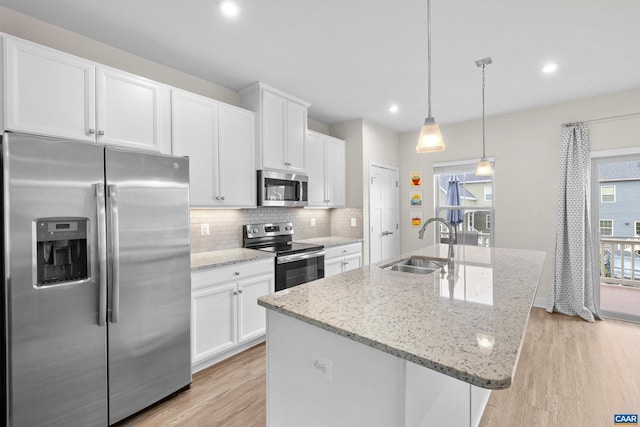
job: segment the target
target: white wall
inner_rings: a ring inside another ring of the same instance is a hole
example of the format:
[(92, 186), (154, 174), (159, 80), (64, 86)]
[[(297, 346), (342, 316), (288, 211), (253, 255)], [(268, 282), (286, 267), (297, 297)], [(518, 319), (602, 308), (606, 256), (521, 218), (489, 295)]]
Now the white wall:
[(399, 149), (399, 135), (365, 119), (358, 119), (331, 126), (331, 135), (346, 141), (346, 169), (347, 191), (347, 208), (354, 208), (363, 207), (362, 229), (364, 242), (363, 247), (363, 260), (365, 264), (369, 263), (369, 181), (369, 167), (371, 163), (394, 167), (399, 169), (400, 164)]
[[(599, 118), (640, 112), (640, 88), (634, 90), (487, 118), (486, 123), (486, 155), (496, 159), (495, 189), (495, 245), (503, 247), (539, 249), (548, 253), (537, 295), (539, 302), (547, 296), (549, 287), (552, 282), (558, 189), (561, 124), (567, 122), (584, 121)], [(425, 183), (423, 191), (425, 217), (433, 216), (433, 187), (431, 178), (433, 163), (478, 159), (482, 152), (481, 121), (477, 120), (458, 124), (441, 126), (446, 145), (446, 152), (417, 155), (415, 149), (418, 131), (400, 135), (401, 182), (408, 180), (407, 176), (411, 170), (423, 170)], [(635, 118), (590, 122), (591, 151), (614, 149), (640, 146), (640, 115)], [(418, 239), (416, 229), (409, 225), (409, 209), (403, 201), (408, 200), (409, 184), (401, 186), (401, 252), (414, 250), (426, 244)]]
[(106, 65), (138, 75), (230, 104), (238, 106), (240, 102), (239, 96), (235, 91), (213, 83), (115, 48), (105, 44), (58, 27), (33, 18), (10, 9), (0, 6), (0, 31), (18, 37)]

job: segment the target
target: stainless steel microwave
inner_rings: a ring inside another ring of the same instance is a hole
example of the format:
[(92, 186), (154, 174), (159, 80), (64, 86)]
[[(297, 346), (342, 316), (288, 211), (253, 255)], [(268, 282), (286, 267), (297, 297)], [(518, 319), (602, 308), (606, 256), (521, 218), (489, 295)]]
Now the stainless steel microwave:
[(258, 200), (257, 202), (259, 206), (283, 206), (296, 207), (308, 205), (308, 178), (306, 175), (289, 173), (267, 170), (257, 170), (257, 176)]

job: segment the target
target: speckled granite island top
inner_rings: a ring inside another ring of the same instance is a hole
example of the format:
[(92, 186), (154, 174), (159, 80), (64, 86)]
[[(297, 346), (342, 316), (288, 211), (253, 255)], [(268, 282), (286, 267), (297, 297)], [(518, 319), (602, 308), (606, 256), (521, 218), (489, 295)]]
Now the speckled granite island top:
[[(389, 264), (392, 260), (305, 284), (259, 298), (260, 305), (326, 330), (477, 386), (489, 389), (502, 389), (510, 386), (515, 371), (527, 321), (544, 263), (545, 254), (539, 251), (465, 246), (455, 246), (456, 268), (452, 275), (436, 273), (423, 275), (380, 269), (380, 265)], [(411, 255), (446, 256), (447, 245), (437, 245), (404, 255), (397, 260)]]
[(268, 258), (273, 258), (275, 254), (257, 250), (241, 248), (236, 248), (232, 249), (222, 250), (191, 254), (191, 271), (203, 270), (206, 269), (220, 267), (233, 264), (258, 260)]

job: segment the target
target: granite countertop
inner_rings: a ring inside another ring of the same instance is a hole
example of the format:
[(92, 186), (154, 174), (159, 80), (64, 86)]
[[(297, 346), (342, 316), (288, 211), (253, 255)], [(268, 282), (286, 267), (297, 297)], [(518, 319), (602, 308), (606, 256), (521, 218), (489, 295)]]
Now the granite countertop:
[(241, 248), (235, 248), (233, 249), (222, 250), (191, 254), (191, 271), (201, 270), (252, 261), (269, 258), (273, 258), (275, 254), (257, 250)]
[[(517, 363), (526, 325), (543, 266), (545, 254), (539, 251), (467, 246), (455, 246), (456, 266), (453, 273), (420, 275), (381, 269), (380, 265), (387, 264), (392, 260), (308, 283), (259, 298), (260, 305), (369, 346), (480, 387), (491, 389), (501, 389), (510, 387)], [(446, 257), (447, 245), (435, 245), (402, 256), (419, 255)]]
[(300, 240), (295, 240), (296, 242), (322, 245), (326, 248), (348, 244), (353, 243), (358, 243), (364, 240), (360, 238), (352, 238), (337, 236), (326, 236), (324, 237), (319, 237)]

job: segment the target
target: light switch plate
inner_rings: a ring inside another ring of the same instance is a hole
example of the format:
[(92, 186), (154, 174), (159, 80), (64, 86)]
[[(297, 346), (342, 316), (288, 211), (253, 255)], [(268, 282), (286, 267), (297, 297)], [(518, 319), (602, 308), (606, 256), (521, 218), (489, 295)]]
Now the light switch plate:
[(357, 225), (357, 223), (356, 218), (351, 218), (350, 223), (351, 227), (356, 227)]
[(210, 233), (209, 224), (207, 223), (203, 223), (205, 224), (201, 224), (201, 235), (204, 236), (209, 235)]

